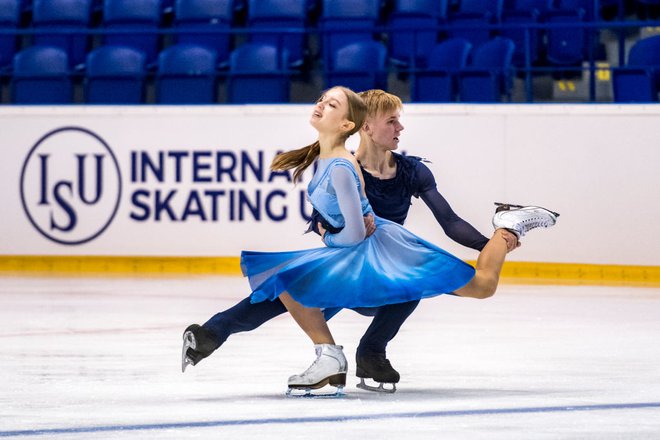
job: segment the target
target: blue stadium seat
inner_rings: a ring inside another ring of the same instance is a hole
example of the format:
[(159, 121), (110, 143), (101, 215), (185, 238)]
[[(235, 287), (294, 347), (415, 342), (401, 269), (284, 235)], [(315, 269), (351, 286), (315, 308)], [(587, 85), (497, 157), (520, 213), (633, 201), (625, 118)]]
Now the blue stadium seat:
[(175, 41), (180, 44), (193, 44), (203, 46), (215, 51), (220, 65), (228, 64), (229, 55), (232, 45), (231, 28), (233, 24), (233, 10), (234, 4), (233, 0), (177, 0), (174, 9), (173, 25), (178, 30)]
[(656, 20), (660, 19), (660, 0), (634, 0), (634, 8), (637, 15), (641, 20)]
[(396, 0), (388, 19), (388, 33), (389, 55), (394, 63), (404, 66), (424, 66), (431, 49), (438, 41), (438, 24), (446, 17), (447, 0)]
[(630, 48), (627, 65), (613, 69), (613, 82), (614, 98), (616, 102), (658, 102), (658, 92), (660, 88), (660, 35), (639, 40)]
[(449, 14), (448, 19), (448, 24), (450, 27), (447, 32), (448, 37), (458, 37), (466, 39), (476, 47), (488, 41), (494, 33), (487, 27), (500, 21), (503, 8), (503, 0), (461, 0), (459, 4), (459, 11)]
[(322, 15), (319, 22), (319, 28), (321, 32), (322, 59), (326, 69), (332, 69), (331, 58), (341, 47), (360, 41), (369, 41), (374, 39), (374, 34), (380, 11), (380, 0), (323, 0)]
[[(583, 17), (584, 21), (593, 21), (600, 17), (600, 11), (595, 11), (595, 4), (594, 0), (557, 0), (556, 8), (560, 10), (573, 10), (581, 9), (585, 12)], [(598, 3), (601, 7), (605, 1), (601, 1), (599, 0)]]
[[(21, 8), (20, 0), (0, 0), (0, 30), (4, 30), (12, 32), (17, 30), (20, 22)], [(7, 67), (11, 64), (17, 49), (17, 36), (9, 33), (7, 34), (0, 34), (0, 69)]]
[(104, 0), (102, 26), (109, 31), (104, 37), (103, 45), (128, 46), (145, 53), (148, 63), (154, 62), (158, 53), (160, 40), (158, 31), (161, 20), (161, 0)]
[(554, 8), (554, 0), (513, 0), (503, 8), (502, 14), (506, 14), (510, 12), (533, 12), (535, 9), (541, 22), (545, 19), (545, 13)]
[(356, 91), (360, 91), (377, 88), (386, 90), (387, 74), (386, 70), (387, 50), (383, 44), (375, 41), (360, 41), (338, 49), (331, 64), (333, 68), (325, 70), (326, 80), (326, 88), (341, 85)]
[(280, 31), (272, 32), (258, 31), (265, 29), (273, 30), (278, 29), (292, 29), (296, 28), (303, 31), (307, 22), (308, 0), (249, 0), (248, 9), (247, 25), (250, 32), (250, 42), (277, 46), (281, 50), (287, 49), (289, 56), (290, 67), (300, 67), (304, 63), (306, 44), (306, 36), (304, 32), (293, 33)]
[(413, 75), (412, 81), (411, 100), (415, 102), (449, 102), (454, 101), (457, 93), (456, 75), (467, 65), (472, 45), (466, 40), (462, 38), (452, 38), (439, 43), (431, 50), (428, 63), (428, 68)]
[[(84, 63), (89, 46), (90, 40), (88, 30), (91, 24), (92, 0), (34, 0), (32, 14), (32, 22), (35, 32), (33, 44), (38, 45), (48, 45), (62, 48), (67, 52), (71, 65), (76, 66)], [(57, 32), (47, 32), (53, 29)]]
[(256, 43), (247, 43), (234, 50), (230, 56), (230, 63), (227, 87), (227, 99), (229, 103), (284, 103), (289, 102), (290, 84), (290, 76), (288, 72), (288, 55), (286, 51), (280, 52), (276, 46)]
[(497, 37), (475, 49), (472, 63), (459, 73), (459, 94), (461, 102), (500, 102), (503, 96), (509, 96), (512, 83), (512, 59), (515, 48), (513, 43), (509, 38)]
[(161, 52), (158, 59), (158, 67), (156, 79), (156, 101), (161, 104), (211, 104), (217, 102), (217, 86), (216, 79), (217, 56), (215, 52), (203, 46), (184, 44), (177, 44), (169, 47)]
[(18, 52), (13, 58), (13, 74), (11, 80), (11, 102), (18, 104), (67, 104), (73, 102), (73, 88), (67, 53), (62, 49), (56, 47), (42, 46), (32, 46)]
[[(515, 45), (515, 51), (513, 57), (513, 61), (514, 65), (522, 67), (528, 64), (532, 66), (540, 59), (542, 36), (538, 28), (533, 27), (540, 22), (540, 12), (536, 9), (530, 10), (512, 10), (503, 12), (501, 21), (503, 25), (512, 25), (515, 27), (505, 27), (500, 30), (499, 35), (503, 37), (511, 39)], [(519, 27), (517, 27), (527, 25), (527, 28)]]
[[(584, 59), (584, 55), (586, 44), (586, 32), (581, 26), (574, 26), (584, 22), (584, 9), (566, 10), (555, 9), (546, 12), (546, 22), (554, 26), (547, 29), (547, 53), (546, 57), (549, 63), (557, 66), (580, 65)], [(573, 26), (560, 26), (565, 23)]]
[(85, 102), (92, 104), (139, 104), (144, 102), (144, 95), (146, 71), (146, 64), (145, 55), (141, 52), (124, 46), (102, 46), (91, 51), (87, 57), (85, 75)]

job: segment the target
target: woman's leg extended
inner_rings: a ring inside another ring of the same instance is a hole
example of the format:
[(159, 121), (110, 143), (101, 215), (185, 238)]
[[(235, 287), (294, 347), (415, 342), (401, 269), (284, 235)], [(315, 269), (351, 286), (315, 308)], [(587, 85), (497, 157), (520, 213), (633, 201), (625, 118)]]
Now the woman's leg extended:
[(334, 340), (325, 320), (324, 316), (320, 309), (316, 308), (305, 307), (293, 299), (288, 293), (284, 292), (279, 297), (291, 315), (304, 332), (310, 337), (314, 344), (335, 344)]
[(518, 246), (517, 236), (504, 229), (497, 229), (494, 233), (492, 237), (480, 253), (476, 265), (476, 272), (474, 277), (463, 287), (455, 291), (457, 295), (465, 297), (471, 297), (480, 299), (484, 299), (494, 295), (499, 282), (499, 278), (507, 252)]

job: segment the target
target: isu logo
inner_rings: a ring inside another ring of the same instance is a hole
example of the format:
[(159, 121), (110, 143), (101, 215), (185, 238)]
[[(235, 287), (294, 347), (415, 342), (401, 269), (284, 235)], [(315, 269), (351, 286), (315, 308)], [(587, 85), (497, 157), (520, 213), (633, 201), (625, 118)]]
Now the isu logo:
[(121, 175), (117, 160), (110, 148), (101, 138), (87, 129), (75, 127), (65, 127), (53, 131), (42, 137), (32, 148), (26, 158), (22, 170), (20, 180), (21, 200), (27, 216), (33, 225), (43, 236), (57, 243), (68, 245), (76, 245), (88, 242), (102, 234), (112, 221), (118, 209), (121, 195)]

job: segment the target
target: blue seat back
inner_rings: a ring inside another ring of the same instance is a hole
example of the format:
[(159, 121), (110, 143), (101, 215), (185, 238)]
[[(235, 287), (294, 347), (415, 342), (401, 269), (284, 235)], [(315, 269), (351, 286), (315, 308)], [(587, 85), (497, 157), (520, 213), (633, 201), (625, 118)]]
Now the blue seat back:
[[(543, 19), (547, 11), (551, 10), (553, 6), (553, 0), (515, 0), (510, 10), (521, 12), (531, 12), (535, 9), (538, 13), (539, 19)], [(505, 10), (503, 14), (510, 12)]]
[(146, 59), (143, 53), (131, 48), (119, 46), (102, 46), (88, 53), (86, 62), (85, 85), (85, 99), (88, 104), (138, 104), (144, 102), (144, 91), (146, 71)]
[(385, 68), (386, 57), (387, 53), (386, 49), (382, 44), (375, 41), (368, 41), (366, 42), (359, 42), (348, 45), (338, 50), (334, 58), (333, 67), (333, 71), (353, 71), (374, 70)]
[(630, 49), (627, 64), (622, 67), (613, 69), (613, 84), (614, 98), (616, 102), (658, 102), (658, 89), (660, 85), (660, 35), (638, 40)]
[(103, 17), (103, 21), (105, 25), (122, 24), (157, 25), (160, 23), (161, 15), (161, 0), (104, 0)]
[(323, 0), (322, 18), (361, 18), (375, 20), (379, 19), (380, 9), (380, 0)]
[(509, 38), (497, 37), (475, 49), (471, 65), (460, 73), (460, 99), (465, 102), (500, 102), (502, 95), (509, 95), (512, 84), (511, 72), (514, 44)]
[(460, 38), (452, 38), (436, 45), (432, 50), (429, 57), (428, 68), (423, 71), (416, 73), (413, 77), (411, 98), (415, 102), (450, 102), (455, 100), (457, 86), (455, 74), (467, 65), (472, 45), (467, 40)]
[(499, 35), (510, 39), (514, 42), (515, 46), (513, 61), (516, 66), (525, 66), (528, 60), (530, 65), (534, 63), (539, 59), (540, 55), (542, 37), (538, 28), (531, 27), (538, 23), (540, 14), (537, 9), (533, 8), (529, 10), (519, 10), (505, 11), (502, 17), (502, 24), (527, 25), (531, 25), (527, 28), (519, 27), (506, 27), (500, 30)]
[(507, 69), (511, 67), (513, 53), (514, 51), (514, 44), (510, 39), (504, 38), (496, 38), (475, 49), (472, 63), (472, 67), (488, 69)]
[(290, 84), (289, 75), (286, 69), (288, 62), (288, 55), (286, 51), (280, 51), (276, 46), (265, 44), (249, 43), (241, 46), (233, 51), (230, 56), (229, 73), (227, 88), (227, 98), (229, 103), (283, 103), (289, 101)]
[(86, 26), (90, 25), (91, 15), (92, 0), (34, 0), (32, 11), (32, 22), (34, 26), (63, 25), (71, 25)]
[(12, 92), (12, 102), (20, 104), (62, 104), (71, 103), (73, 99), (72, 80), (70, 76), (68, 56), (65, 51), (57, 47), (41, 46), (32, 46), (17, 53), (13, 60), (13, 75), (11, 80)]
[(307, 0), (249, 0), (248, 5), (248, 21), (259, 20), (264, 19), (268, 20), (276, 18), (286, 18), (305, 19), (307, 14), (308, 6)]
[(104, 38), (104, 44), (111, 45), (122, 45), (131, 47), (145, 53), (148, 63), (154, 62), (158, 53), (160, 39), (157, 31), (161, 21), (161, 0), (104, 0), (103, 17), (103, 26), (111, 31), (118, 31), (123, 33), (107, 33)]
[(274, 72), (282, 70), (285, 67), (283, 54), (278, 50), (276, 46), (265, 44), (250, 43), (241, 46), (232, 52), (230, 59), (230, 69), (234, 72)]
[[(0, 0), (0, 29), (15, 30), (19, 27), (21, 9), (20, 6), (20, 0)], [(11, 64), (17, 49), (17, 40), (16, 35), (8, 34), (0, 34), (0, 69)]]
[(446, 17), (448, 4), (448, 0), (395, 0), (392, 10), (392, 14), (402, 15), (400, 14), (412, 15), (429, 16), (437, 18), (442, 18)]
[(332, 69), (331, 58), (338, 49), (355, 42), (373, 40), (373, 35), (380, 12), (380, 0), (324, 0), (320, 25), (322, 40), (322, 58), (326, 69)]
[(653, 66), (660, 67), (660, 35), (649, 37), (639, 40), (631, 47), (628, 58), (628, 65), (643, 66)]
[(331, 69), (326, 70), (326, 87), (330, 87), (338, 85), (342, 85), (358, 91), (377, 88), (386, 89), (386, 73), (387, 49), (381, 43), (374, 41), (365, 41), (351, 44), (339, 49), (335, 54)]
[[(91, 24), (92, 8), (92, 0), (34, 0), (32, 14), (32, 21), (35, 31), (33, 43), (37, 45), (49, 45), (59, 47), (66, 51), (72, 66), (82, 64), (86, 57), (89, 46), (88, 28)], [(46, 29), (57, 29), (57, 33), (47, 33)]]
[(216, 76), (217, 56), (215, 52), (205, 47), (187, 44), (179, 44), (170, 47), (161, 52), (158, 59), (158, 72), (156, 84), (156, 94), (157, 102), (165, 104), (210, 104), (216, 102)]
[(472, 13), (487, 14), (494, 20), (498, 20), (501, 15), (503, 7), (503, 0), (461, 0), (459, 7), (459, 12), (464, 13)]
[(614, 68), (612, 81), (615, 102), (630, 103), (645, 103), (658, 102), (658, 90), (652, 70), (643, 68), (626, 68)]
[(117, 76), (127, 75), (125, 76), (141, 75), (145, 74), (146, 62), (144, 53), (128, 47), (118, 46), (101, 46), (90, 52), (87, 57), (86, 75), (90, 77)]
[(219, 64), (227, 62), (231, 48), (231, 28), (233, 24), (233, 0), (176, 0), (174, 16), (174, 26), (177, 30), (175, 41), (180, 44), (191, 44), (204, 46), (212, 50), (216, 51)]
[(435, 46), (430, 53), (428, 66), (429, 70), (444, 70), (455, 73), (467, 65), (472, 45), (468, 40), (460, 38), (451, 38), (440, 43)]
[(438, 18), (433, 16), (410, 15), (404, 14), (395, 14), (390, 17), (388, 24), (389, 34), (388, 33), (389, 52), (390, 56), (398, 62), (407, 65), (423, 66), (426, 64), (429, 52), (437, 42), (438, 36)]
[(585, 44), (585, 30), (578, 26), (566, 27), (557, 26), (563, 23), (578, 24), (584, 22), (584, 10), (579, 9), (575, 10), (551, 10), (547, 12), (545, 21), (556, 26), (547, 30), (547, 58), (550, 63), (556, 65), (573, 65), (581, 63), (584, 58)]
[[(250, 36), (249, 41), (253, 43), (276, 45), (280, 50), (288, 50), (289, 60), (294, 68), (302, 65), (304, 58), (306, 37), (304, 31), (307, 20), (307, 13), (308, 7), (307, 0), (250, 0), (248, 4), (248, 16), (247, 23), (250, 30)], [(292, 30), (291, 32), (275, 31), (275, 29), (283, 29)], [(261, 29), (267, 29), (267, 31), (258, 31)], [(297, 33), (294, 28), (301, 31)]]
[(175, 22), (180, 23), (206, 23), (222, 21), (230, 24), (233, 20), (233, 0), (177, 0), (174, 7)]

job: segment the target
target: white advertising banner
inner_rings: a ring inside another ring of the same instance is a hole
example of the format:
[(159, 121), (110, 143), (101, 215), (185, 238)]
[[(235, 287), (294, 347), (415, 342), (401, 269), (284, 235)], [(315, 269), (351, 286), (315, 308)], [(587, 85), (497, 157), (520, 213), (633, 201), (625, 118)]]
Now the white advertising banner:
[[(242, 249), (273, 251), (321, 246), (317, 235), (303, 234), (311, 207), (305, 199), (306, 184), (312, 174), (308, 171), (303, 182), (294, 185), (288, 172), (270, 172), (269, 165), (276, 152), (302, 147), (315, 140), (315, 133), (308, 123), (311, 105), (278, 106), (126, 107), (0, 107), (1, 200), (0, 255), (226, 256), (237, 256)], [(490, 223), (494, 201), (540, 204), (562, 213), (556, 229), (531, 233), (522, 249), (511, 255), (511, 260), (528, 261), (659, 265), (660, 173), (660, 108), (652, 106), (578, 106), (536, 105), (462, 106), (407, 105), (402, 120), (405, 127), (400, 144), (402, 152), (427, 158), (440, 190), (458, 214), (489, 236), (492, 230)], [(464, 258), (476, 259), (476, 252), (449, 241), (421, 200), (415, 200), (406, 227)], [(357, 137), (350, 142), (351, 148), (357, 148)]]

